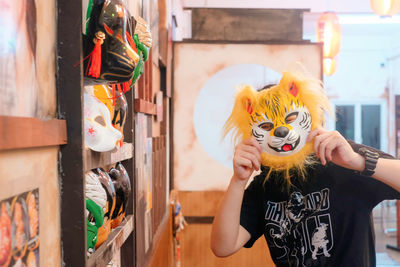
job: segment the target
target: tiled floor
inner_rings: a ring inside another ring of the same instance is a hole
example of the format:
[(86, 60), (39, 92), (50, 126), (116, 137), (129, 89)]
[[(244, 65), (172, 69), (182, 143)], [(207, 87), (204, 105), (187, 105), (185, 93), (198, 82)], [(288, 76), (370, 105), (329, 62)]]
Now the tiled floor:
[(396, 236), (396, 210), (395, 201), (385, 201), (379, 205), (375, 208), (373, 214), (374, 218), (376, 241), (377, 263), (377, 267), (387, 267), (400, 266), (400, 252), (386, 248), (386, 245), (396, 245), (397, 241)]

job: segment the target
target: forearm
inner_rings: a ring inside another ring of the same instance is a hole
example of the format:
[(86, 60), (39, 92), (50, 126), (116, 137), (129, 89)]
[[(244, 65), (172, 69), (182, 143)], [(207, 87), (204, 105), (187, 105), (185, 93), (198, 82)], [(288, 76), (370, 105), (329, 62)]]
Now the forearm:
[[(375, 171), (372, 177), (378, 180), (387, 184), (392, 187), (398, 191), (400, 191), (400, 160), (393, 159), (379, 158), (376, 166)], [(363, 171), (365, 167), (365, 159), (361, 155), (357, 154), (358, 156), (358, 163), (354, 165), (353, 169), (359, 171)]]
[(213, 222), (211, 238), (211, 247), (214, 253), (218, 256), (228, 256), (234, 253), (242, 246), (243, 238), (249, 239), (251, 236), (243, 237), (243, 233), (240, 234), (240, 214), (242, 201), (246, 183), (246, 181), (240, 180), (235, 177), (232, 177), (230, 184)]
[(395, 159), (393, 159), (379, 158), (377, 164), (375, 171), (375, 172), (372, 177), (385, 183), (392, 187), (398, 191), (400, 191), (400, 161)]

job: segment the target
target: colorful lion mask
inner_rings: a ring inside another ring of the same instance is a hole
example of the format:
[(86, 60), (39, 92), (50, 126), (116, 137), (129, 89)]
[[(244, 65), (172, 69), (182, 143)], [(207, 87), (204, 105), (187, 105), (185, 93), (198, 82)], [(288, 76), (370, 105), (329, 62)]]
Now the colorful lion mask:
[(305, 142), (310, 131), (323, 125), (325, 112), (330, 112), (329, 102), (324, 92), (321, 81), (293, 73), (285, 72), (279, 84), (258, 92), (250, 86), (244, 86), (237, 95), (232, 113), (225, 124), (224, 135), (232, 130), (235, 142), (253, 137), (257, 140), (262, 149), (261, 159), (262, 165), (270, 167), (270, 171), (285, 171), (285, 178), (289, 179), (289, 170), (294, 168), (299, 170), (304, 177), (305, 166), (312, 163), (313, 144)]

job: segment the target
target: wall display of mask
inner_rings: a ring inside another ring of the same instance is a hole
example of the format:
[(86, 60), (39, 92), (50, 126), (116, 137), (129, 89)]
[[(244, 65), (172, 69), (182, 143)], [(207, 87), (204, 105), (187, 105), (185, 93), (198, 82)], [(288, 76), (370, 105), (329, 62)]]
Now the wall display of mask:
[(109, 111), (111, 118), (111, 122), (114, 127), (122, 133), (122, 137), (118, 142), (120, 148), (123, 144), (123, 128), (125, 124), (126, 117), (128, 110), (128, 104), (125, 96), (123, 92), (118, 85), (96, 85), (92, 86), (86, 86), (88, 92), (96, 97), (100, 101), (105, 104)]
[(116, 203), (116, 194), (113, 182), (107, 172), (100, 168), (95, 169), (97, 170), (93, 170), (100, 182), (107, 195), (107, 202), (103, 221), (103, 225), (98, 229), (97, 242), (95, 246), (96, 250), (104, 241), (106, 241), (111, 231), (111, 217), (115, 209)]
[(94, 151), (100, 152), (104, 152), (112, 150), (116, 147), (117, 142), (122, 138), (122, 133), (113, 127), (109, 110), (106, 105), (93, 96), (87, 93), (84, 93), (84, 135), (85, 145)]
[(4, 267), (13, 266), (40, 266), (39, 249), (39, 193), (38, 188), (29, 192), (26, 192), (5, 200), (0, 201), (0, 266)]
[(104, 83), (104, 81), (114, 83), (128, 83), (123, 88), (129, 88), (131, 84), (135, 83), (143, 71), (143, 62), (147, 60), (149, 50), (151, 46), (151, 36), (149, 28), (144, 20), (140, 18), (136, 19), (130, 15), (123, 0), (95, 0), (89, 2), (87, 17), (86, 32), (83, 37), (84, 55), (85, 55), (84, 62), (85, 76), (90, 79), (88, 83)]
[(104, 217), (104, 212), (106, 211), (107, 199), (107, 195), (101, 183), (97, 174), (91, 171), (85, 174), (85, 182), (86, 210), (85, 214), (87, 226), (87, 250), (92, 253), (94, 248), (97, 241), (98, 229), (103, 225)]
[(111, 227), (114, 228), (119, 226), (125, 216), (127, 206), (130, 193), (131, 193), (131, 187), (129, 175), (124, 167), (121, 163), (118, 163), (115, 168), (110, 169), (109, 174), (114, 184), (115, 189), (116, 193), (116, 206), (112, 216), (112, 220)]

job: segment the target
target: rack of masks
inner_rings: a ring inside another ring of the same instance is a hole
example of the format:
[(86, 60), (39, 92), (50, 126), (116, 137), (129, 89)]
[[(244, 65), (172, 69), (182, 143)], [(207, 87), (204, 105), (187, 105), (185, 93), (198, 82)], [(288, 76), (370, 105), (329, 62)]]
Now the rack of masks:
[(124, 128), (127, 113), (129, 109), (125, 94), (130, 91), (142, 74), (144, 69), (144, 62), (147, 61), (152, 42), (151, 34), (148, 24), (140, 17), (136, 18), (130, 15), (123, 0), (90, 0), (87, 11), (85, 35), (83, 35), (85, 88), (84, 97), (84, 135), (85, 145), (93, 151), (104, 152), (123, 146)]
[[(133, 202), (130, 197), (132, 186), (133, 173), (128, 174), (125, 164), (132, 164), (133, 147), (131, 143), (133, 127), (130, 123), (126, 123), (128, 118), (131, 118), (133, 110), (131, 92), (136, 83), (144, 71), (144, 64), (149, 57), (149, 51), (152, 45), (152, 39), (149, 26), (143, 18), (131, 16), (124, 0), (89, 0), (86, 16), (86, 23), (83, 38), (83, 59), (79, 64), (83, 65), (84, 78), (83, 109), (83, 134), (85, 149), (84, 154), (86, 163), (85, 186), (87, 241), (88, 266), (100, 266), (96, 259), (108, 257), (94, 255), (101, 252), (102, 246), (117, 246), (111, 237), (120, 234), (121, 238), (117, 238), (119, 243), (125, 240), (133, 230), (133, 216), (127, 213), (127, 209)], [(111, 266), (119, 266), (111, 263), (105, 262)]]

